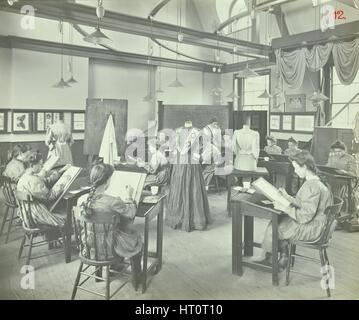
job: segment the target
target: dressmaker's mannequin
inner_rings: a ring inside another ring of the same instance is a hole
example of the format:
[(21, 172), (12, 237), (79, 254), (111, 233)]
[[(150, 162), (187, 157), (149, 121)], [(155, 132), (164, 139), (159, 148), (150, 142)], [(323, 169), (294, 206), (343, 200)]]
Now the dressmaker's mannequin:
[(259, 155), (260, 146), (259, 145), (259, 140), (260, 140), (258, 132), (250, 129), (250, 118), (248, 115), (242, 129), (235, 131), (233, 137), (233, 151), (235, 154), (234, 168), (238, 170), (247, 171), (255, 171), (257, 168), (257, 162)]

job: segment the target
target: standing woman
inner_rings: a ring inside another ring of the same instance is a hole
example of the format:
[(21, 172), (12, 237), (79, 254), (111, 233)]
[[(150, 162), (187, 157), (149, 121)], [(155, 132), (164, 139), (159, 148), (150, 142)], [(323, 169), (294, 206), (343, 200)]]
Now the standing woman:
[(18, 144), (19, 145), (15, 145), (11, 153), (11, 157), (4, 170), (3, 175), (11, 179), (13, 183), (17, 183), (19, 179), (23, 174), (25, 171), (25, 167), (24, 160), (29, 151), (29, 147), (28, 145), (24, 145)]
[[(325, 184), (321, 180), (317, 173), (314, 159), (308, 151), (304, 150), (291, 158), (295, 172), (300, 178), (306, 180), (294, 198), (290, 196), (282, 189), (279, 191), (292, 203), (288, 208), (278, 203), (274, 202), (274, 208), (285, 213), (280, 216), (280, 221), (278, 227), (279, 249), (281, 257), (279, 263), (280, 266), (283, 270), (286, 266), (288, 258), (288, 240), (313, 241), (317, 240), (321, 234), (325, 226), (326, 220), (325, 209), (333, 203), (333, 197), (331, 192)], [(269, 224), (265, 232), (264, 239), (262, 244), (263, 252), (265, 255), (264, 263), (269, 264), (272, 257), (272, 226)]]
[(47, 131), (45, 143), (49, 148), (48, 158), (56, 156), (60, 158), (54, 166), (60, 166), (68, 164), (73, 164), (71, 149), (72, 144), (74, 143), (70, 128), (62, 121), (64, 120), (59, 120), (58, 122), (50, 126)]
[(199, 143), (199, 137), (200, 131), (196, 128), (192, 126), (192, 121), (187, 120), (184, 126), (176, 129), (176, 140), (174, 153), (175, 159), (172, 169), (166, 214), (166, 222), (171, 228), (184, 230), (188, 232), (194, 230), (205, 230), (211, 221), (208, 199), (201, 167), (199, 161), (200, 157), (199, 152), (200, 148)]
[[(130, 258), (131, 262), (131, 266), (134, 274), (132, 281), (133, 285), (136, 291), (141, 280), (141, 276), (142, 272), (141, 267), (142, 245), (141, 236), (132, 228), (136, 213), (136, 205), (132, 197), (133, 189), (127, 188), (128, 193), (125, 199), (118, 197), (114, 197), (106, 194), (114, 168), (110, 164), (99, 163), (92, 168), (90, 176), (90, 182), (92, 187), (90, 193), (79, 198), (76, 206), (81, 207), (83, 215), (100, 219), (105, 216), (111, 216), (116, 215), (120, 217), (119, 222), (114, 231), (115, 235), (109, 234), (105, 239), (105, 234), (103, 229), (96, 230), (96, 237), (99, 250), (99, 255), (105, 257), (105, 253), (114, 251), (119, 257)], [(96, 246), (91, 240), (94, 237), (89, 237), (88, 244), (92, 249)]]

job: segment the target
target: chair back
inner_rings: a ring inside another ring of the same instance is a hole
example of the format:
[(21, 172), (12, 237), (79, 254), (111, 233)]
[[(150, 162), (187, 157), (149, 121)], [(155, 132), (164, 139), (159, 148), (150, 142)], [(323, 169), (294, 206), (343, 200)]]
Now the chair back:
[(25, 192), (19, 191), (15, 191), (15, 195), (17, 202), (19, 210), (19, 213), (23, 223), (23, 227), (30, 229), (34, 229), (37, 228), (37, 224), (34, 222), (31, 211), (31, 204), (35, 202), (34, 201), (31, 195)]
[(0, 178), (0, 186), (2, 190), (6, 204), (10, 206), (15, 207), (17, 206), (16, 199), (14, 192), (14, 187), (10, 178), (1, 175)]
[(114, 229), (119, 221), (119, 217), (110, 215), (99, 217), (95, 215), (88, 216), (84, 215), (84, 210), (80, 207), (74, 207), (74, 215), (76, 227), (75, 228), (75, 235), (80, 248), (80, 257), (93, 262), (100, 262), (109, 261), (117, 257), (113, 249), (114, 239)]
[(332, 236), (333, 233), (336, 226), (336, 220), (340, 214), (343, 203), (343, 200), (339, 198), (335, 197), (334, 196), (334, 201), (333, 205), (327, 207), (325, 211), (326, 218), (326, 222), (322, 232), (319, 238), (315, 243), (318, 244), (327, 244)]

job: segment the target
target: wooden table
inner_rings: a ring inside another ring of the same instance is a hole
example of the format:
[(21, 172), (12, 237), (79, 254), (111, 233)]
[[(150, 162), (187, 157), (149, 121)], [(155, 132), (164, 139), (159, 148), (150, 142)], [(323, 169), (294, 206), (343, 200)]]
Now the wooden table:
[[(231, 199), (232, 213), (232, 273), (241, 276), (243, 275), (243, 266), (247, 266), (259, 270), (270, 272), (272, 272), (272, 284), (278, 287), (279, 283), (278, 272), (279, 274), (278, 257), (278, 224), (279, 212), (275, 210), (260, 204), (260, 201), (267, 199), (263, 196), (258, 194), (251, 195), (244, 193), (240, 193), (236, 192)], [(270, 220), (272, 223), (272, 267), (249, 261), (244, 261), (242, 256), (253, 256), (253, 247), (261, 247), (261, 244), (255, 243), (253, 239), (254, 227), (254, 217)], [(242, 232), (243, 218), (244, 220), (244, 242), (242, 239)]]
[(232, 179), (233, 177), (246, 178), (251, 178), (252, 182), (258, 178), (261, 177), (269, 177), (269, 173), (267, 169), (262, 167), (258, 167), (257, 170), (253, 171), (243, 171), (234, 169), (231, 173), (231, 174), (227, 175), (226, 179), (227, 183), (227, 206), (228, 216), (231, 216), (231, 197), (232, 183)]
[(259, 160), (258, 163), (258, 167), (263, 167), (267, 169), (269, 173), (271, 182), (273, 184), (275, 184), (277, 180), (277, 177), (280, 175), (284, 176), (286, 180), (286, 190), (289, 194), (290, 191), (291, 175), (293, 173), (292, 166), (290, 162), (282, 161), (277, 161), (271, 160), (267, 161), (263, 160)]
[[(159, 272), (162, 266), (163, 231), (164, 207), (164, 202), (167, 195), (165, 194), (160, 194), (159, 197), (158, 202), (154, 204), (150, 204), (140, 203), (136, 213), (136, 217), (145, 219), (144, 228), (143, 264), (143, 275), (142, 292), (144, 293), (147, 288), (147, 273), (154, 270), (155, 274)], [(89, 190), (83, 190), (75, 194), (68, 192), (63, 199), (63, 204), (65, 207), (67, 215), (65, 233), (66, 237), (65, 252), (65, 257), (66, 263), (71, 262), (71, 237), (73, 233), (73, 207), (77, 205), (77, 200), (83, 195), (89, 192)], [(149, 224), (157, 216), (156, 252), (148, 252), (149, 228)], [(88, 177), (78, 177), (69, 190), (70, 191), (75, 190), (88, 185)], [(148, 257), (154, 258), (153, 262), (148, 267)]]

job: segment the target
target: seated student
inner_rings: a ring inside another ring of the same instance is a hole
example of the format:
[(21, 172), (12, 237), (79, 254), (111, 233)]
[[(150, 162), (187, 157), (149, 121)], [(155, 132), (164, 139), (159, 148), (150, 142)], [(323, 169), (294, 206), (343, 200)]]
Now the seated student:
[[(299, 153), (291, 159), (296, 173), (300, 178), (305, 179), (305, 181), (295, 197), (290, 196), (282, 189), (280, 189), (282, 195), (288, 199), (292, 204), (288, 207), (284, 207), (278, 203), (274, 203), (274, 208), (283, 212), (280, 218), (278, 229), (280, 259), (279, 264), (281, 269), (285, 268), (288, 260), (288, 240), (315, 241), (320, 235), (326, 223), (325, 209), (333, 203), (333, 198), (332, 194), (326, 185), (321, 180), (317, 173), (314, 159), (308, 151), (304, 150)], [(262, 244), (263, 254), (261, 263), (270, 264), (272, 256), (272, 228), (270, 223), (265, 232), (264, 239)]]
[(292, 137), (291, 136), (288, 140), (288, 148), (284, 151), (284, 155), (286, 155), (290, 157), (292, 157), (299, 153), (302, 150), (298, 148), (298, 142)]
[(168, 182), (170, 174), (170, 168), (166, 157), (160, 149), (161, 145), (158, 143), (151, 142), (149, 145), (150, 159), (147, 165), (142, 159), (138, 158), (136, 163), (138, 167), (143, 167), (149, 173), (146, 178), (144, 186), (155, 185), (160, 185), (165, 184)]
[[(288, 148), (284, 151), (284, 155), (286, 155), (290, 157), (293, 157), (300, 152), (301, 152), (301, 149), (298, 148), (298, 142), (292, 137), (291, 136), (288, 140)], [(298, 176), (294, 173), (296, 172), (292, 171), (289, 177), (290, 181), (290, 193), (292, 194), (296, 194), (298, 190), (299, 186), (299, 181)]]
[(266, 138), (267, 142), (267, 146), (264, 147), (264, 151), (268, 153), (266, 154), (282, 154), (282, 149), (278, 146), (275, 144), (277, 143), (276, 138), (275, 138), (272, 136), (267, 136)]
[(11, 157), (4, 170), (3, 175), (9, 178), (15, 183), (17, 183), (19, 179), (25, 171), (24, 158), (28, 153), (29, 151), (29, 146), (27, 145), (26, 145), (19, 144), (15, 145), (11, 153)]
[(31, 209), (32, 219), (35, 224), (58, 226), (60, 227), (64, 226), (66, 218), (63, 215), (50, 212), (48, 207), (51, 201), (55, 200), (60, 196), (63, 191), (65, 184), (58, 185), (50, 189), (49, 186), (59, 179), (61, 175), (68, 167), (66, 166), (57, 171), (53, 171), (50, 175), (44, 176), (37, 175), (41, 172), (43, 161), (41, 153), (36, 151), (32, 151), (26, 158), (24, 163), (25, 163), (26, 170), (19, 180), (17, 186), (17, 190), (31, 195), (35, 201), (31, 203)]
[[(77, 203), (77, 208), (81, 209), (81, 214), (91, 217), (99, 217), (109, 215), (118, 215), (120, 219), (119, 223), (114, 231), (115, 234), (108, 234), (107, 240), (103, 231), (97, 230), (96, 234), (98, 243), (102, 245), (99, 246), (99, 255), (105, 257), (105, 252), (114, 252), (120, 257), (127, 258), (131, 258), (131, 265), (135, 275), (132, 280), (135, 290), (137, 290), (142, 275), (141, 266), (142, 244), (141, 237), (132, 227), (136, 212), (136, 205), (132, 197), (133, 189), (127, 188), (128, 193), (125, 199), (106, 195), (105, 192), (109, 185), (114, 169), (110, 164), (98, 163), (92, 169), (90, 175), (90, 182), (92, 187), (90, 193), (80, 197)], [(95, 243), (87, 241), (88, 245), (93, 248)], [(119, 266), (113, 266), (115, 269)]]
[(345, 144), (341, 141), (338, 140), (331, 145), (328, 159), (327, 166), (346, 171), (351, 174), (353, 175), (357, 175), (357, 164), (354, 157), (350, 155), (347, 151)]
[[(336, 141), (331, 145), (328, 159), (327, 166), (346, 171), (350, 174), (357, 176), (357, 165), (356, 161), (354, 157), (347, 153), (345, 144), (341, 141)], [(337, 183), (334, 179), (331, 183), (332, 193), (333, 191), (334, 196), (339, 197), (343, 199), (348, 199), (348, 186)], [(344, 211), (348, 208), (344, 205), (342, 209)]]

